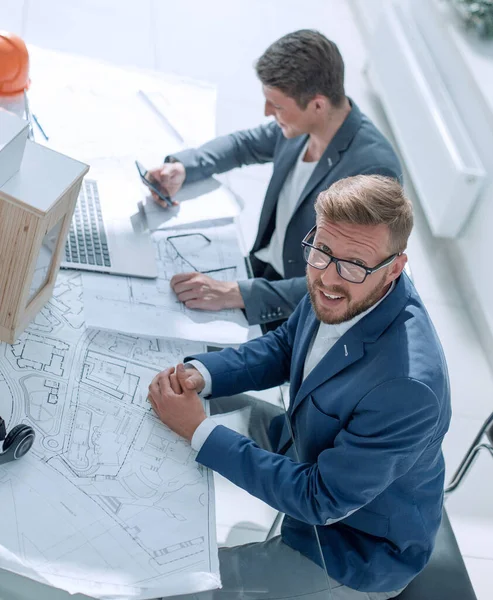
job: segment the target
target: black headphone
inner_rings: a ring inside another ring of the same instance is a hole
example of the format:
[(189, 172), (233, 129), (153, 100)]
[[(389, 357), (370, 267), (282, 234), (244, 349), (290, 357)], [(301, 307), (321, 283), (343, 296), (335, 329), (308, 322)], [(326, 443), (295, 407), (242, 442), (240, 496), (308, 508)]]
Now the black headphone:
[(3, 450), (0, 454), (0, 464), (19, 459), (29, 451), (33, 444), (35, 436), (34, 428), (24, 424), (17, 425), (7, 434), (4, 420), (0, 416), (0, 442), (3, 441)]

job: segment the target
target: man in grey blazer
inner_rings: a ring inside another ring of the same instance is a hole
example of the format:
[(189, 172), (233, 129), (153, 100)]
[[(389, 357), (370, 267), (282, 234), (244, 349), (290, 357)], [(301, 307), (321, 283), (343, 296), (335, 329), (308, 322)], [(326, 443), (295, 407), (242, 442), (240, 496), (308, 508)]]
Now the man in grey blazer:
[(243, 308), (250, 324), (263, 324), (268, 330), (289, 316), (306, 293), (305, 266), (299, 243), (315, 222), (314, 204), (318, 194), (339, 179), (360, 174), (376, 174), (398, 178), (402, 175), (398, 159), (389, 143), (344, 91), (344, 63), (336, 45), (317, 31), (301, 30), (286, 35), (273, 43), (257, 61), (256, 72), (262, 84), (265, 98), (265, 115), (274, 117), (273, 121), (253, 129), (241, 131), (217, 138), (196, 149), (189, 149), (167, 157), (163, 165), (151, 171), (150, 176), (172, 197), (182, 186), (244, 165), (273, 162), (273, 173), (265, 196), (256, 239), (250, 254), (254, 278), (244, 281), (220, 282), (202, 273), (185, 273), (174, 276), (170, 283), (178, 297), (188, 308), (213, 310)]

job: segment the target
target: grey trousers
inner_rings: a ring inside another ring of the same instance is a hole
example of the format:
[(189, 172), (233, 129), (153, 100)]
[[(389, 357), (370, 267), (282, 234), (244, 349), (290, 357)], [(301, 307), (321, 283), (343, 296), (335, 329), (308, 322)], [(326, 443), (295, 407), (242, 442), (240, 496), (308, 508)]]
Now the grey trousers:
[(391, 592), (360, 592), (341, 584), (328, 576), (323, 569), (301, 554), (283, 543), (279, 535), (265, 542), (247, 544), (230, 548), (220, 548), (219, 554), (222, 589), (189, 596), (176, 597), (198, 600), (298, 600), (385, 600), (396, 597), (402, 590)]
[[(341, 584), (328, 576), (323, 569), (301, 554), (288, 546), (278, 536), (264, 542), (251, 543), (229, 548), (219, 548), (219, 555), (222, 589), (190, 596), (182, 596), (178, 598), (194, 598), (198, 600), (231, 600), (235, 599), (258, 600), (304, 599), (309, 600), (387, 600), (398, 595), (402, 590), (390, 592), (360, 592)], [(257, 444), (265, 449), (272, 450), (267, 434), (271, 419), (283, 412), (281, 408), (245, 394), (212, 400), (210, 404), (211, 416), (224, 414), (234, 411), (244, 412), (245, 421), (241, 426)]]

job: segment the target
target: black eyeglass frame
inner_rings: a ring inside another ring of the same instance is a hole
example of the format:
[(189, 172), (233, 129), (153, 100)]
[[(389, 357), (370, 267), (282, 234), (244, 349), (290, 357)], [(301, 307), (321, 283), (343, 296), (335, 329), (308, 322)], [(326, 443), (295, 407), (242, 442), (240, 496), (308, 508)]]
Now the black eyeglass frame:
[[(379, 263), (374, 267), (368, 267), (353, 261), (338, 258), (323, 250), (305, 241), (316, 231), (317, 227), (316, 224), (306, 235), (300, 245), (304, 248), (311, 248), (327, 256), (331, 260), (323, 267), (316, 267), (310, 264), (305, 256), (305, 253), (303, 252), (305, 262), (314, 268), (320, 270), (324, 270), (328, 268), (332, 262), (335, 264), (339, 276), (350, 283), (357, 284), (361, 284), (365, 282), (367, 277), (373, 273), (391, 264), (396, 258), (402, 254), (401, 252), (393, 254)], [(365, 276), (362, 281), (352, 281), (341, 275), (339, 263), (341, 262), (351, 264), (365, 270)]]
[(184, 257), (175, 245), (171, 240), (178, 238), (181, 238), (195, 236), (200, 236), (206, 240), (209, 245), (213, 241), (205, 235), (197, 231), (196, 233), (178, 234), (166, 237), (166, 240), (170, 245), (176, 253), (178, 257), (193, 269), (197, 273), (205, 274), (218, 272), (235, 269), (236, 271), (236, 266), (225, 267), (213, 269), (203, 270), (197, 269), (189, 260)]

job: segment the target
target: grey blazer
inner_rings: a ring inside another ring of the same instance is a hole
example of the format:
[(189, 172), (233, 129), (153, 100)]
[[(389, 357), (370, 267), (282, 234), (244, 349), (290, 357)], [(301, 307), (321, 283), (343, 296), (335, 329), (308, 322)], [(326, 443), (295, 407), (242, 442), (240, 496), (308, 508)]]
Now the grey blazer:
[[(315, 223), (314, 203), (319, 193), (339, 179), (359, 174), (379, 174), (400, 179), (402, 174), (400, 163), (390, 144), (369, 119), (361, 113), (356, 104), (351, 101), (352, 109), (339, 129), (316, 166), (299, 199), (286, 231), (283, 250), (285, 279), (272, 280), (272, 268), (267, 269), (267, 277), (259, 276), (239, 283), (249, 324), (261, 324), (288, 318), (307, 291), (305, 276), (305, 265), (301, 249), (301, 241)], [(265, 197), (259, 223), (258, 233), (250, 255), (268, 245), (275, 227), (276, 208), (280, 191), (288, 174), (308, 139), (307, 134), (286, 140), (276, 122), (270, 122), (256, 128), (237, 132), (217, 138), (196, 149), (190, 149), (174, 154), (173, 158), (182, 162), (186, 169), (186, 183), (191, 183), (244, 165), (273, 162), (274, 170)], [(260, 262), (254, 256), (252, 262), (258, 266), (254, 275), (262, 275), (258, 268)]]

